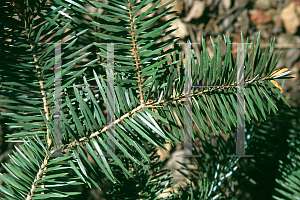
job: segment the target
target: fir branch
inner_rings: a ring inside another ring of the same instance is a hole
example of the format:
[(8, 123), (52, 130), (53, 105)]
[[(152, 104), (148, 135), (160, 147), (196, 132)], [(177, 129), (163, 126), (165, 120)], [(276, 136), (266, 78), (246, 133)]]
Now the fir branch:
[(132, 8), (131, 1), (129, 1), (129, 8), (130, 22), (131, 36), (133, 47), (133, 52), (135, 59), (137, 69), (138, 81), (139, 82), (138, 84), (140, 92), (140, 101), (143, 106), (144, 102), (144, 98), (142, 88), (142, 84), (140, 71), (141, 71), (139, 63), (138, 51), (137, 46), (135, 42), (135, 34), (134, 36), (135, 30), (133, 25), (133, 21)]
[(43, 176), (44, 178), (44, 172), (47, 168), (46, 166), (48, 163), (50, 156), (47, 154), (45, 157), (45, 158), (42, 165), (41, 166), (41, 167), (38, 172), (35, 179), (34, 180), (31, 188), (29, 193), (26, 198), (26, 200), (31, 200), (34, 194), (34, 190), (36, 189), (38, 182)]
[[(46, 96), (46, 91), (45, 93), (44, 87), (43, 78), (41, 74), (41, 68), (39, 64), (38, 63), (37, 53), (29, 33), (27, 31), (27, 35), (30, 43), (30, 47), (32, 52), (32, 54), (34, 61), (37, 72), (37, 74), (39, 82), (41, 92), (42, 96), (43, 104), (46, 118), (48, 121), (50, 117), (49, 110), (49, 109), (47, 105), (48, 104)], [(47, 126), (47, 135), (46, 135), (48, 147), (49, 149), (52, 142), (50, 136), (50, 130)]]

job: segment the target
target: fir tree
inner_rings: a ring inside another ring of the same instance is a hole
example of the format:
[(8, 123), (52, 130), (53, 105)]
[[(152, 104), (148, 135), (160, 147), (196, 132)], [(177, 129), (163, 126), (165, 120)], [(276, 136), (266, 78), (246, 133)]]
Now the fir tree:
[[(175, 30), (168, 30), (175, 18), (164, 21), (163, 17), (172, 14), (173, 0), (161, 5), (161, 1), (143, 0), (111, 0), (106, 4), (97, 1), (81, 0), (69, 0), (63, 1), (51, 0), (1, 1), (1, 43), (0, 94), (8, 98), (0, 100), (6, 105), (1, 106), (9, 111), (0, 114), (15, 122), (6, 124), (17, 131), (7, 136), (7, 142), (22, 142), (10, 156), (11, 164), (2, 163), (7, 173), (0, 176), (4, 183), (0, 190), (6, 199), (27, 199), (82, 198), (80, 191), (81, 185), (103, 191), (102, 195), (107, 199), (154, 199), (172, 186), (169, 169), (162, 169), (164, 161), (158, 161), (157, 146), (167, 150), (164, 144), (184, 141), (183, 129), (185, 109), (185, 64), (182, 58), (183, 52), (177, 42), (178, 38), (163, 39)], [(220, 44), (221, 40), (219, 36), (216, 45), (212, 39), (213, 49), (213, 57), (209, 56), (203, 37), (200, 61), (196, 58), (194, 50), (191, 54), (191, 67), (192, 85), (221, 86), (221, 87), (191, 88), (191, 118), (196, 127), (192, 132), (192, 137), (201, 141), (201, 149), (194, 144), (193, 154), (202, 156), (190, 159), (196, 167), (192, 169), (188, 164), (182, 163), (183, 169), (190, 172), (187, 176), (190, 181), (186, 186), (181, 186), (176, 193), (169, 194), (162, 199), (202, 199), (233, 198), (225, 192), (224, 186), (237, 167), (238, 157), (226, 157), (235, 153), (236, 103), (237, 90), (234, 86), (238, 85), (236, 79), (238, 60), (233, 58), (230, 38), (228, 34), (224, 38), (227, 48), (225, 59), (221, 57)], [(259, 46), (261, 34), (257, 34), (256, 42), (252, 40), (250, 54), (245, 53), (245, 117), (247, 124), (252, 119), (265, 119), (270, 112), (277, 112), (276, 104), (280, 99), (287, 103), (274, 79), (287, 76), (287, 69), (274, 70), (281, 55), (273, 55), (275, 38), (263, 54)], [(56, 116), (54, 111), (60, 107), (54, 94), (55, 89), (54, 71), (60, 58), (62, 60), (61, 73), (61, 110), (61, 142), (56, 130)], [(109, 86), (109, 82), (114, 74), (114, 93)], [(61, 42), (62, 54), (56, 52), (58, 47), (54, 45)], [(114, 59), (111, 63), (111, 48), (113, 43)], [(140, 11), (152, 2), (152, 6)]]

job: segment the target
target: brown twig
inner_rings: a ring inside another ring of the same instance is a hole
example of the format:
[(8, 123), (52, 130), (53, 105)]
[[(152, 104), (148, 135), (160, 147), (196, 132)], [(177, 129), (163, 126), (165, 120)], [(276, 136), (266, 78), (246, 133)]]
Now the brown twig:
[(130, 20), (131, 36), (133, 47), (133, 52), (137, 69), (138, 82), (140, 93), (140, 101), (143, 106), (144, 102), (144, 98), (142, 88), (142, 83), (140, 71), (139, 59), (137, 55), (138, 55), (138, 51), (137, 46), (135, 42), (135, 36), (134, 34), (135, 30), (133, 24), (133, 18), (131, 10), (132, 8), (131, 1), (129, 1), (129, 10)]
[(38, 172), (35, 179), (34, 180), (31, 188), (29, 193), (26, 198), (26, 200), (31, 200), (34, 194), (34, 190), (36, 189), (38, 182), (41, 178), (41, 177), (45, 176), (43, 174), (46, 169), (47, 169), (46, 165), (48, 164), (48, 161), (50, 157), (47, 155), (44, 160), (42, 165), (41, 166), (41, 167)]
[[(29, 26), (33, 26), (33, 24), (29, 24), (26, 28), (26, 22), (25, 24), (25, 31), (27, 32), (27, 36), (29, 40), (31, 50), (36, 70), (37, 70), (37, 76), (39, 80), (39, 83), (42, 96), (43, 103), (45, 114), (46, 119), (49, 120), (50, 116), (49, 107), (48, 109), (47, 102), (48, 104), (47, 99), (46, 92), (44, 88), (44, 84), (43, 79), (41, 72), (41, 68), (38, 62), (38, 59), (36, 49), (31, 37), (29, 33)], [(46, 156), (42, 165), (38, 172), (36, 177), (33, 183), (29, 193), (26, 199), (27, 200), (28, 200), (32, 199), (34, 192), (35, 188), (36, 190), (37, 183), (41, 177), (45, 177), (45, 173), (44, 172), (47, 168), (46, 166), (50, 157), (47, 153)], [(46, 139), (49, 150), (52, 143), (52, 141), (50, 137), (50, 130), (48, 126), (46, 124), (47, 130), (47, 131)], [(42, 182), (41, 187), (41, 188), (45, 188), (44, 182), (43, 184)], [(33, 15), (29, 17), (32, 19)], [(41, 192), (42, 195), (45, 192)]]

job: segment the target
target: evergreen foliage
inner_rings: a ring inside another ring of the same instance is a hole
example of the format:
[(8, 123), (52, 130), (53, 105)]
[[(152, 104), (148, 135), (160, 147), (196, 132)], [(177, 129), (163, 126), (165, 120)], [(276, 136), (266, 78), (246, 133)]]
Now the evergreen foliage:
[[(172, 14), (173, 0), (161, 5), (160, 1), (146, 0), (109, 0), (109, 4), (86, 0), (19, 0), (0, 2), (2, 17), (0, 22), (1, 36), (0, 94), (8, 98), (0, 100), (9, 111), (0, 114), (15, 122), (7, 123), (16, 132), (7, 136), (7, 142), (22, 142), (10, 156), (11, 164), (2, 164), (7, 173), (0, 176), (5, 184), (0, 187), (0, 192), (8, 199), (34, 199), (75, 198), (80, 195), (78, 188), (83, 184), (90, 188), (95, 187), (100, 190), (110, 185), (104, 195), (108, 199), (155, 199), (165, 190), (172, 186), (169, 170), (162, 169), (163, 163), (155, 153), (157, 146), (167, 150), (163, 144), (183, 141), (184, 99), (184, 73), (183, 52), (176, 42), (178, 38), (161, 40), (175, 30), (166, 31), (175, 18), (165, 21), (160, 18)], [(192, 120), (198, 129), (193, 130), (193, 138), (198, 138), (202, 144), (202, 150), (195, 146), (193, 154), (202, 156), (191, 161), (198, 168), (192, 171), (187, 164), (182, 163), (183, 168), (191, 172), (191, 176), (186, 175), (190, 181), (186, 187), (180, 187), (178, 193), (171, 194), (163, 199), (215, 199), (228, 197), (223, 186), (236, 169), (239, 158), (229, 158), (234, 152), (235, 145), (234, 136), (236, 125), (236, 100), (237, 90), (232, 86), (231, 87), (192, 88)], [(274, 70), (281, 54), (273, 54), (275, 39), (270, 42), (270, 46), (263, 53), (259, 46), (260, 33), (256, 40), (252, 40), (250, 54), (246, 54), (248, 43), (245, 49), (245, 120), (249, 123), (254, 120), (265, 119), (272, 112), (276, 113), (278, 109), (276, 104), (281, 100), (288, 104), (278, 88), (274, 84), (275, 78), (286, 78), (287, 72)], [(203, 37), (200, 61), (192, 50), (192, 85), (236, 85), (237, 59), (233, 59), (230, 38), (228, 34), (224, 38), (227, 48), (225, 59), (221, 57), (219, 36), (216, 45), (212, 39), (213, 57), (209, 56)], [(55, 133), (54, 128), (54, 83), (53, 72), (55, 65), (54, 44), (63, 41), (68, 44), (62, 45), (62, 85), (71, 87), (63, 87), (62, 104), (63, 117), (62, 130), (62, 148), (54, 150)], [(106, 75), (108, 43), (114, 43), (115, 97), (115, 121), (108, 125), (104, 114), (113, 109), (107, 105)], [(107, 146), (106, 141), (112, 140), (112, 135), (107, 131), (113, 124), (115, 129), (115, 153)], [(140, 10), (152, 2), (155, 3), (144, 12)], [(79, 88), (75, 86), (80, 84), (98, 86)], [(58, 150), (63, 154), (59, 157), (55, 156)], [(225, 140), (220, 133), (224, 133), (229, 139)], [(87, 5), (97, 11), (92, 13)], [(106, 153), (117, 156), (105, 157)], [(144, 18), (151, 14), (155, 14), (149, 18)], [(299, 177), (299, 173), (290, 178)], [(244, 38), (241, 33), (242, 43)]]

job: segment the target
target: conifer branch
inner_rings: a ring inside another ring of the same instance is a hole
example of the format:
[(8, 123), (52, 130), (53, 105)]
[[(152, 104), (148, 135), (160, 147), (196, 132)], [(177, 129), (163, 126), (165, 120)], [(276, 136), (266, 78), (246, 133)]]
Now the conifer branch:
[(133, 47), (133, 52), (136, 64), (137, 69), (138, 81), (139, 88), (140, 92), (140, 101), (143, 106), (144, 102), (144, 98), (142, 88), (142, 84), (140, 71), (141, 71), (139, 63), (138, 51), (137, 46), (135, 42), (135, 34), (134, 36), (135, 30), (133, 24), (132, 8), (131, 1), (129, 1), (129, 8), (130, 22), (131, 36)]

